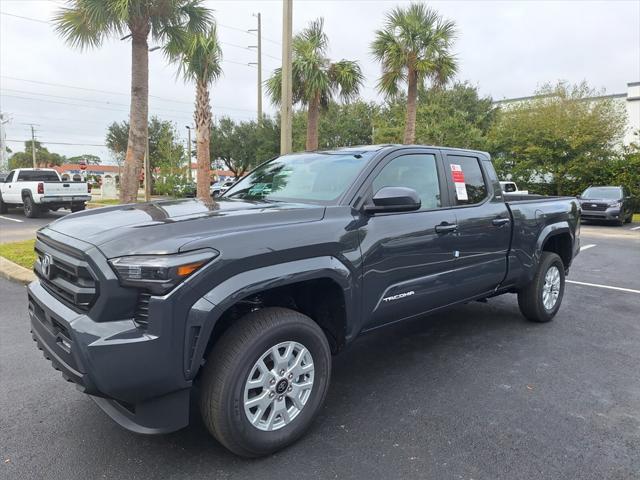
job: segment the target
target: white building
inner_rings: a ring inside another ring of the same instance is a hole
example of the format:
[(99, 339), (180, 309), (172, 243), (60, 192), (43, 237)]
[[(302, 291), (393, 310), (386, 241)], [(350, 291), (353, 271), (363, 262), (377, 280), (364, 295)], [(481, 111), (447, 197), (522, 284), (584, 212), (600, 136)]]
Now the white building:
[[(627, 92), (600, 96), (593, 98), (610, 98), (622, 103), (624, 103), (627, 115), (627, 128), (623, 140), (624, 145), (628, 145), (632, 142), (636, 142), (640, 141), (634, 133), (640, 131), (640, 81), (627, 83)], [(494, 101), (495, 106), (496, 105), (522, 102), (536, 98), (535, 96), (530, 96), (526, 97), (519, 97)]]

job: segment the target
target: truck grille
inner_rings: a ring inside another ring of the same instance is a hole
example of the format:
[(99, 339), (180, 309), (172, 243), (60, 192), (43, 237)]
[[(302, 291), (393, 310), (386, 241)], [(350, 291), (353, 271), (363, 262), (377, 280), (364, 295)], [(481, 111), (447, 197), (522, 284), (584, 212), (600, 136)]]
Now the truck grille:
[(66, 305), (77, 311), (87, 311), (96, 300), (98, 292), (97, 283), (85, 258), (83, 253), (66, 245), (62, 244), (42, 235), (38, 235), (35, 246), (35, 250), (38, 257), (34, 266), (34, 270), (42, 285), (47, 291)]
[(581, 204), (582, 210), (589, 211), (604, 211), (608, 208), (608, 204), (604, 203), (597, 203), (585, 202)]

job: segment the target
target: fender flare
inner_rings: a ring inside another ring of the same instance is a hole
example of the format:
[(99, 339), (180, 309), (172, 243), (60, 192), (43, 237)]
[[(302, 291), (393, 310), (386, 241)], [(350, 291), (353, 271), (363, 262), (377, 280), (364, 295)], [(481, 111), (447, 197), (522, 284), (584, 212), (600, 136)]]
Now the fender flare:
[(27, 196), (31, 197), (32, 202), (35, 204), (34, 200), (33, 202), (33, 197), (32, 193), (30, 189), (23, 188), (21, 191), (21, 195), (20, 198), (23, 199)]
[(184, 373), (186, 379), (193, 379), (203, 363), (204, 355), (215, 325), (225, 311), (243, 298), (262, 291), (304, 281), (325, 278), (333, 280), (343, 289), (347, 321), (352, 318), (355, 306), (355, 301), (352, 285), (352, 273), (346, 265), (333, 256), (323, 256), (271, 265), (242, 272), (227, 279), (213, 288), (192, 306), (187, 317), (184, 340)]
[(552, 237), (567, 233), (571, 238), (573, 244), (576, 238), (572, 235), (570, 226), (567, 221), (562, 221), (548, 225), (542, 229), (536, 243), (535, 254), (536, 268), (541, 257), (545, 243)]

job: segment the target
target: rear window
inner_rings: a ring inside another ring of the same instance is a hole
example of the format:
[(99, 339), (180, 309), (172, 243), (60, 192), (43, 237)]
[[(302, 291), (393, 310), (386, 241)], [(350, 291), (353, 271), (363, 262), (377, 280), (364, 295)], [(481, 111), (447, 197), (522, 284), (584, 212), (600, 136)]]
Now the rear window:
[(474, 157), (458, 156), (448, 155), (445, 161), (445, 167), (455, 186), (455, 196), (454, 200), (456, 205), (469, 205), (482, 202), (487, 196), (487, 190), (483, 174), (478, 159)]
[(19, 172), (17, 180), (20, 181), (34, 181), (55, 182), (59, 181), (59, 177), (55, 171), (51, 171), (43, 170), (45, 171), (33, 170), (24, 170)]

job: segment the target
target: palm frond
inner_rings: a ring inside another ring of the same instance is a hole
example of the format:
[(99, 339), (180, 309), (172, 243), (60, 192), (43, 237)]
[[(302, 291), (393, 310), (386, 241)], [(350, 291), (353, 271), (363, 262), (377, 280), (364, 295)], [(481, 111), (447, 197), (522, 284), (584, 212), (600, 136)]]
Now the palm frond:
[(342, 60), (331, 64), (329, 71), (329, 76), (333, 87), (339, 90), (340, 97), (343, 101), (347, 102), (356, 98), (363, 84), (364, 76), (360, 67), (356, 61)]

